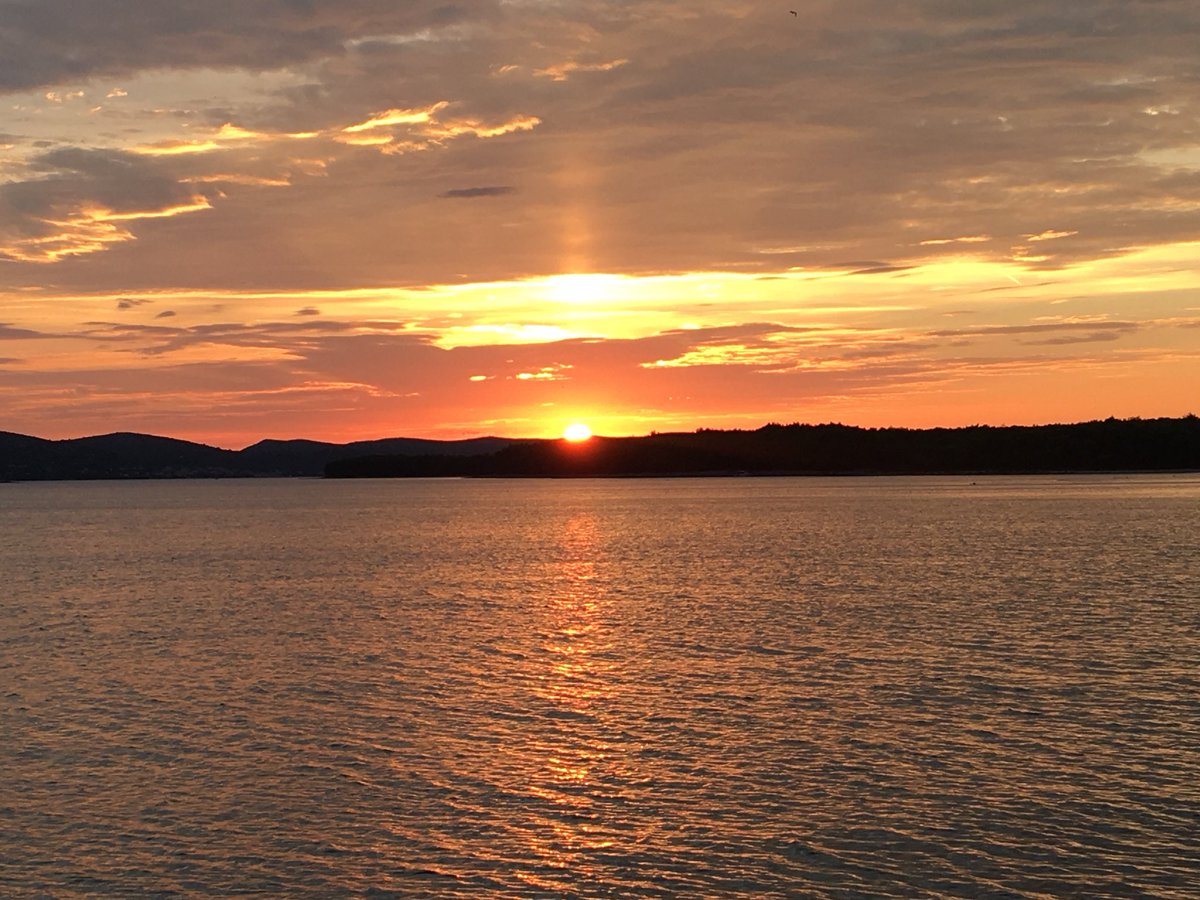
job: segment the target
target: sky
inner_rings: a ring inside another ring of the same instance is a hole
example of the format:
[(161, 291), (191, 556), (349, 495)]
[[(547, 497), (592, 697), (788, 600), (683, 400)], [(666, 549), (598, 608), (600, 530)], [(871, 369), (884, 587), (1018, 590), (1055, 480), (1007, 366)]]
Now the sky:
[(0, 0), (0, 429), (53, 438), (136, 430), (237, 448), (267, 437), (345, 441), (382, 437), (555, 436), (576, 420), (609, 435), (800, 422), (909, 427), (1022, 424), (1200, 414), (1200, 7), (1194, 0), (636, 0)]

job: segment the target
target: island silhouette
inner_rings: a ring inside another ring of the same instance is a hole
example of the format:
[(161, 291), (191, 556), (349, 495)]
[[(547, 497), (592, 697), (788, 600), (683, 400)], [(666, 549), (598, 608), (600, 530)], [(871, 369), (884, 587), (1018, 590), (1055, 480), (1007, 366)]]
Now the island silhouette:
[(237, 451), (159, 436), (123, 433), (55, 441), (0, 431), (0, 481), (147, 478), (280, 477), (583, 477), (914, 474), (996, 474), (1164, 471), (1200, 471), (1200, 420), (1193, 414), (1181, 418), (1119, 419), (1037, 426), (977, 426), (932, 429), (866, 428), (836, 424), (768, 424), (753, 430), (700, 429), (693, 432), (652, 433), (641, 437), (595, 437), (582, 441), (485, 437), (459, 441), (395, 438), (340, 444), (303, 440), (265, 440)]

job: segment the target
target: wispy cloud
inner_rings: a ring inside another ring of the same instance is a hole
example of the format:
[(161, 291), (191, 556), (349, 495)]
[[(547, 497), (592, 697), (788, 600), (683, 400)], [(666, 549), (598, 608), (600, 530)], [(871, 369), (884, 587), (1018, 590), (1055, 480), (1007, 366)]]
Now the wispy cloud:
[(450, 189), (439, 194), (440, 197), (452, 199), (469, 199), (501, 196), (514, 193), (516, 188), (509, 186), (481, 186), (474, 187)]

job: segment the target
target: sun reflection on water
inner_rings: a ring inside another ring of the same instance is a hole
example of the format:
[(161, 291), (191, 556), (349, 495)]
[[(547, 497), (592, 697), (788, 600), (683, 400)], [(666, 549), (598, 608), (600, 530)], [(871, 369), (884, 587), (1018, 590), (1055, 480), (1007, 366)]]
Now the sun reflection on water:
[(550, 704), (549, 715), (554, 725), (536, 749), (538, 770), (532, 773), (528, 791), (546, 805), (527, 838), (531, 850), (551, 868), (570, 867), (577, 877), (588, 864), (589, 854), (611, 848), (616, 843), (608, 798), (630, 779), (621, 760), (614, 758), (610, 723), (618, 685), (609, 634), (609, 610), (597, 562), (603, 555), (603, 542), (595, 516), (580, 512), (564, 523), (551, 566), (546, 593), (541, 598), (542, 666), (534, 690), (537, 696)]
[(569, 520), (563, 528), (558, 558), (553, 564), (551, 591), (544, 599), (547, 617), (542, 648), (547, 655), (547, 667), (540, 679), (539, 695), (578, 714), (591, 715), (595, 702), (611, 694), (612, 689), (603, 655), (609, 648), (604, 639), (603, 629), (604, 601), (596, 567), (596, 556), (599, 551), (596, 521), (592, 515), (580, 514)]

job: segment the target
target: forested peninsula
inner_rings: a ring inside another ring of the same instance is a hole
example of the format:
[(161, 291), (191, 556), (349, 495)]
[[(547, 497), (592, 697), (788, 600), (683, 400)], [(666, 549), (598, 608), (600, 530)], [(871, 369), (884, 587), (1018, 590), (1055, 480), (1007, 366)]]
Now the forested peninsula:
[(700, 430), (688, 433), (656, 433), (642, 437), (613, 438), (597, 437), (575, 443), (559, 440), (519, 441), (489, 454), (474, 456), (423, 455), (419, 456), (375, 455), (331, 461), (325, 468), (326, 477), (586, 477), (609, 476), (957, 474), (1200, 470), (1200, 419), (1190, 416), (1178, 419), (1113, 419), (1066, 425), (916, 429), (892, 428), (871, 429), (834, 424), (770, 424), (756, 430)]

